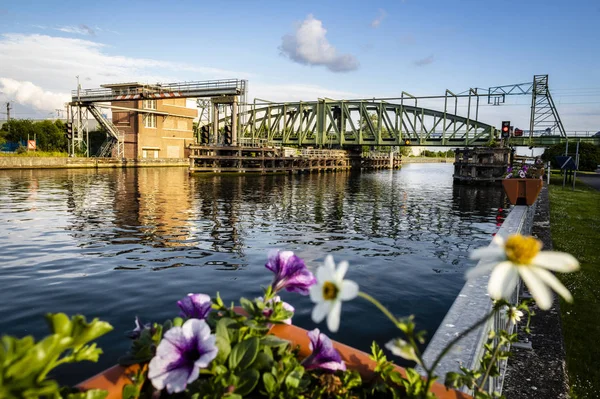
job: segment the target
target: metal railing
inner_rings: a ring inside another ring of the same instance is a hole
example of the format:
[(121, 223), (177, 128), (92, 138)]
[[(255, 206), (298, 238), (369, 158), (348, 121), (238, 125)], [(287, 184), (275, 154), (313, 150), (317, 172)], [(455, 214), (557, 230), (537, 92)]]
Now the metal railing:
[[(489, 275), (484, 275), (466, 282), (427, 347), (423, 355), (424, 362), (430, 366), (437, 357), (451, 340), (481, 319), (492, 311), (492, 303), (487, 290)], [(443, 380), (447, 372), (458, 372), (461, 365), (469, 369), (477, 369), (484, 352), (484, 345), (487, 341), (489, 332), (493, 330), (506, 329), (507, 322), (505, 313), (502, 312), (489, 320), (486, 324), (467, 335), (454, 346), (439, 363), (435, 373)], [(496, 235), (505, 238), (512, 234), (520, 233), (526, 235), (530, 234), (535, 212), (535, 204), (531, 206), (514, 206)], [(496, 377), (490, 377), (487, 383), (488, 391), (501, 393), (506, 369), (506, 362), (502, 361), (498, 363), (500, 375)], [(520, 280), (516, 285), (513, 296), (510, 300), (511, 303), (517, 303)], [(424, 373), (422, 367), (419, 372)]]
[(234, 79), (226, 79), (224, 80), (199, 81), (146, 85), (141, 85), (137, 87), (133, 83), (131, 87), (116, 88), (104, 88), (82, 89), (78, 92), (76, 89), (71, 92), (73, 101), (77, 101), (80, 97), (82, 101), (91, 101), (119, 96), (152, 94), (155, 93), (167, 93), (176, 92), (184, 95), (188, 93), (197, 93), (205, 91), (209, 92), (212, 90), (222, 90), (229, 91), (233, 94), (240, 94), (245, 93), (246, 87), (246, 80)]

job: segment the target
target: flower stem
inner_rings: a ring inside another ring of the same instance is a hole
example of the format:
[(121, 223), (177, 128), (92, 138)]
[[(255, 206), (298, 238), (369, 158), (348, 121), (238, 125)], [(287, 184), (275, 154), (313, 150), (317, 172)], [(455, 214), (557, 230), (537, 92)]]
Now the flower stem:
[(432, 382), (433, 374), (435, 369), (441, 360), (450, 350), (456, 343), (462, 339), (467, 335), (487, 322), (499, 309), (495, 308), (490, 312), (479, 320), (473, 325), (464, 331), (462, 332), (449, 343), (436, 358), (429, 369), (424, 363), (423, 366), (427, 372), (427, 378), (425, 393), (429, 392), (430, 387)]
[(373, 304), (379, 309), (393, 322), (396, 327), (398, 327), (400, 323), (399, 322), (391, 313), (391, 312), (377, 300), (368, 294), (365, 293), (361, 291), (359, 291), (358, 296), (359, 296), (365, 299)]

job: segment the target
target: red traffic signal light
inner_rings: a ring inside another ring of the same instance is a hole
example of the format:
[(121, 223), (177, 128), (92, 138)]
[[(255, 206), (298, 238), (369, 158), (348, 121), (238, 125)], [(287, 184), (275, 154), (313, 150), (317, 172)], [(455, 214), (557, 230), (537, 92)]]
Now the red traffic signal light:
[(504, 138), (508, 138), (510, 135), (510, 121), (503, 121), (501, 131), (502, 129), (502, 137)]

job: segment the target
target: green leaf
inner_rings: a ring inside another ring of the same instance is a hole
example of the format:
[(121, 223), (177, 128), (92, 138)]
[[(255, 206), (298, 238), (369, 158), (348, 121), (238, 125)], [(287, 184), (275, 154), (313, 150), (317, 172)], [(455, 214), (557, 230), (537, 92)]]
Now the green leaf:
[(269, 369), (272, 367), (273, 359), (272, 354), (270, 355), (266, 353), (261, 351), (257, 355), (256, 359), (252, 365), (253, 368), (259, 370)]
[(71, 332), (71, 336), (74, 340), (72, 346), (76, 348), (84, 345), (113, 330), (113, 328), (109, 323), (101, 321), (97, 318), (88, 323), (83, 315), (76, 315), (71, 318), (72, 329)]
[[(66, 399), (103, 399), (107, 397), (108, 395), (108, 391), (97, 389), (92, 389), (84, 392), (74, 393), (72, 393), (67, 395)], [(136, 396), (134, 396), (130, 398), (136, 398)]]
[(260, 375), (258, 371), (254, 369), (247, 369), (242, 372), (238, 375), (239, 377), (239, 382), (235, 389), (235, 393), (239, 395), (244, 396), (250, 394), (254, 389), (258, 383)]
[(53, 334), (57, 334), (65, 336), (71, 336), (72, 324), (69, 318), (66, 314), (60, 313), (52, 314), (50, 313), (46, 315), (46, 319), (49, 325), (50, 329)]
[(229, 368), (234, 369), (238, 367), (243, 369), (249, 366), (255, 359), (258, 353), (259, 347), (259, 337), (250, 337), (250, 338), (240, 342), (232, 348), (229, 358)]
[(84, 346), (75, 351), (74, 355), (74, 361), (77, 362), (82, 361), (86, 361), (97, 362), (99, 357), (103, 353), (102, 349), (96, 347), (95, 342), (91, 345)]
[(183, 318), (179, 317), (177, 317), (173, 319), (173, 327), (180, 327), (182, 326), (184, 321)]
[(301, 366), (297, 366), (285, 379), (285, 383), (288, 388), (298, 388), (300, 384), (301, 379), (304, 373), (304, 368)]
[(217, 335), (216, 338), (216, 345), (218, 349), (218, 352), (215, 360), (217, 364), (224, 364), (231, 351), (231, 347), (228, 338), (224, 338), (223, 336)]
[(122, 394), (122, 399), (137, 399), (138, 397), (138, 389), (135, 385), (131, 384), (128, 384), (123, 387)]
[(263, 375), (263, 382), (268, 393), (271, 394), (275, 393), (277, 389), (275, 377), (270, 373), (266, 373), (264, 374)]
[(273, 335), (267, 335), (261, 339), (260, 343), (263, 345), (271, 347), (276, 347), (282, 345), (288, 345), (290, 342), (286, 340), (277, 337)]
[(255, 307), (253, 302), (247, 299), (242, 297), (241, 299), (240, 297), (240, 303), (242, 307), (249, 315), (253, 315), (255, 312)]
[(217, 323), (216, 327), (216, 331), (215, 333), (217, 337), (221, 337), (229, 343), (231, 343), (230, 335), (228, 331), (228, 327), (233, 324), (235, 324), (234, 320), (226, 317), (222, 317)]

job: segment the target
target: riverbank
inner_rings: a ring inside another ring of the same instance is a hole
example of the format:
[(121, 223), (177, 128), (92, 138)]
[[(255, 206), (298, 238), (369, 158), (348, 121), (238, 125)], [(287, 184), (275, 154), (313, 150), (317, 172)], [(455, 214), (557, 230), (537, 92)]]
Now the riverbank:
[(117, 168), (140, 167), (189, 167), (189, 161), (187, 158), (179, 159), (170, 159), (166, 158), (152, 159), (125, 159), (103, 158), (98, 158), (43, 157), (0, 157), (0, 169), (60, 169), (83, 168)]
[(566, 353), (566, 360), (572, 398), (600, 398), (600, 344), (597, 339), (600, 335), (600, 297), (597, 290), (600, 285), (600, 254), (597, 250), (600, 233), (600, 192), (576, 180), (575, 192), (570, 187), (563, 189), (561, 178), (552, 178), (550, 189), (550, 214), (552, 237), (555, 250), (571, 253), (581, 262), (581, 271), (577, 273), (559, 275), (561, 280), (574, 296), (574, 304), (561, 302), (561, 313)]
[(454, 163), (454, 157), (449, 157), (445, 158), (441, 157), (411, 157), (403, 156), (402, 159), (402, 163)]

